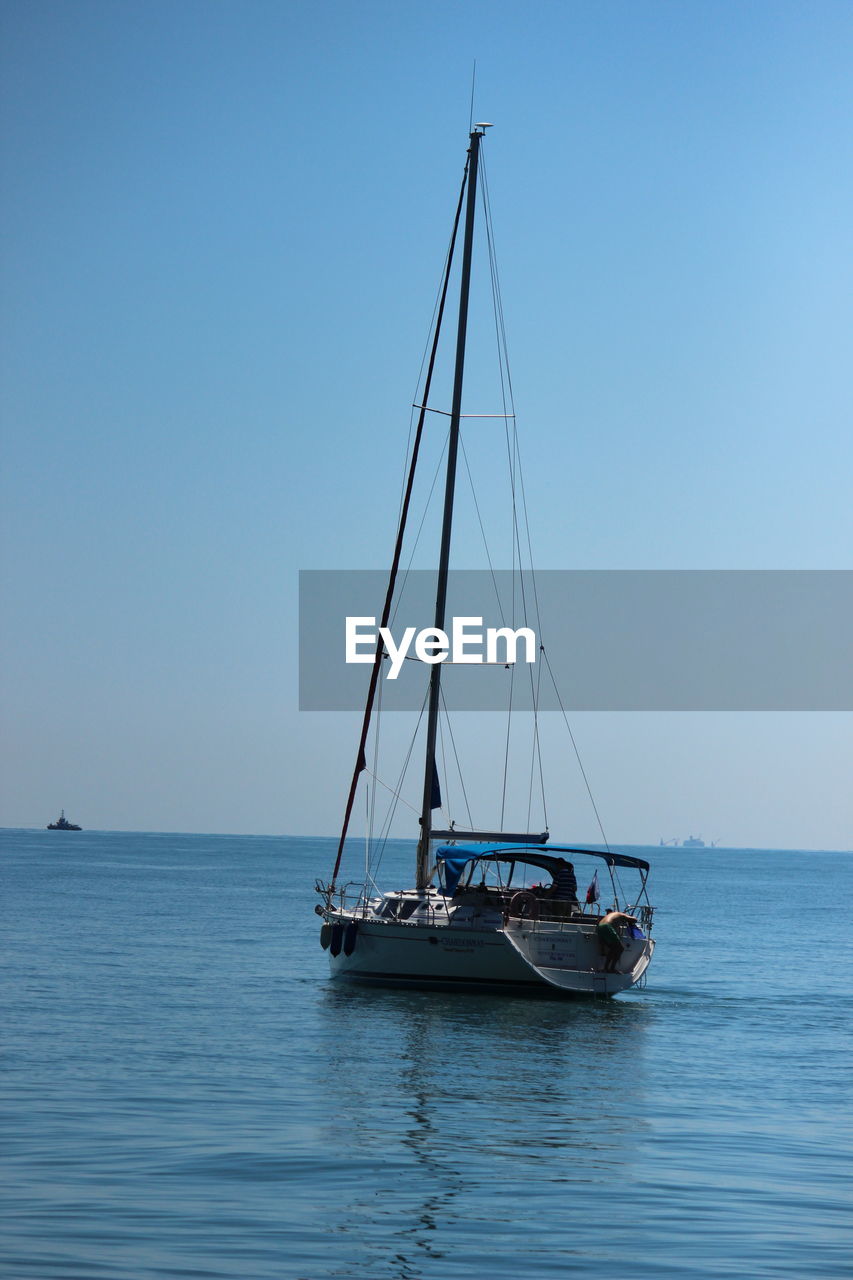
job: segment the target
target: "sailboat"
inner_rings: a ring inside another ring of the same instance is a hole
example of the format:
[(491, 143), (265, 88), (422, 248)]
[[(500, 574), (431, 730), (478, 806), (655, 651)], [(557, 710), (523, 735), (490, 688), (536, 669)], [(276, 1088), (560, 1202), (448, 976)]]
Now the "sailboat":
[[(655, 947), (651, 934), (654, 911), (647, 894), (648, 862), (611, 849), (551, 843), (549, 831), (461, 830), (457, 822), (438, 830), (433, 817), (441, 802), (436, 756), (442, 692), (442, 661), (430, 664), (419, 835), (412, 888), (381, 892), (367, 873), (363, 884), (340, 884), (339, 875), (358, 785), (367, 768), (367, 745), (386, 652), (381, 632), (390, 618), (415, 472), (463, 204), (464, 220), (455, 356), (434, 619), (435, 630), (445, 630), (450, 551), (460, 433), (472, 259), (481, 147), (488, 123), (471, 128), (464, 175), (437, 309), (433, 340), (401, 510), (394, 554), (376, 645), (360, 739), (332, 876), (328, 883), (318, 881), (321, 946), (328, 952), (333, 979), (369, 984), (497, 990), (535, 995), (612, 996), (643, 981)], [(583, 904), (579, 901), (576, 863), (591, 859), (595, 869)], [(610, 875), (613, 907), (603, 911), (598, 869)], [(622, 893), (620, 873), (630, 873), (634, 883), (630, 899)]]

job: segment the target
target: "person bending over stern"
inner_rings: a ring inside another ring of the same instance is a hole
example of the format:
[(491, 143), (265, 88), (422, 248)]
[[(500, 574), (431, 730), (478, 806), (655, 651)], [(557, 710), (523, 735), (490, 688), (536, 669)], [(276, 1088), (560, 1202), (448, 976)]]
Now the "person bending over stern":
[(625, 948), (619, 933), (619, 926), (637, 923), (637, 918), (615, 910), (609, 912), (603, 916), (596, 926), (596, 935), (605, 959), (604, 972), (619, 972), (618, 963)]

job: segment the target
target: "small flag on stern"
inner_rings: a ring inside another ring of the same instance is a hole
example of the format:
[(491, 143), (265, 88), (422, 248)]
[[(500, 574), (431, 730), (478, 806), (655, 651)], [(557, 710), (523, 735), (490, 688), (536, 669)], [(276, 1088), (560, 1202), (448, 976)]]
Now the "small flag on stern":
[(592, 880), (587, 889), (586, 896), (586, 904), (592, 904), (599, 901), (599, 890), (598, 871), (596, 870)]

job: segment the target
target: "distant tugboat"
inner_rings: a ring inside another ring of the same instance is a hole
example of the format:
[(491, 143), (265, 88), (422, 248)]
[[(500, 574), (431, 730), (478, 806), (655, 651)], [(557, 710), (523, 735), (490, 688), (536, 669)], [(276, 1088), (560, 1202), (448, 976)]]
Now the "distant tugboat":
[(48, 824), (47, 829), (52, 830), (80, 831), (81, 827), (75, 824), (69, 823), (65, 817), (63, 809), (59, 818), (55, 823)]

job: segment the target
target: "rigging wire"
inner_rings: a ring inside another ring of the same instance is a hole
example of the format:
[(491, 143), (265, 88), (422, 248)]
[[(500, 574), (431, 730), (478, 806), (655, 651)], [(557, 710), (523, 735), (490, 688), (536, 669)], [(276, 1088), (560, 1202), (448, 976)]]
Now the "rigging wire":
[(402, 765), (396, 786), (388, 789), (392, 792), (392, 799), (378, 839), (373, 862), (371, 868), (371, 874), (374, 879), (378, 872), (390, 833), (391, 824), (395, 815), (398, 802), (402, 799), (402, 789), (428, 699), (428, 688), (421, 706), (415, 727), (411, 737), (408, 749)]
[[(380, 678), (378, 682), (373, 750), (373, 775), (376, 779), (379, 763), (379, 752), (382, 704), (384, 689), (384, 680)], [(373, 802), (369, 815), (368, 838), (372, 839), (375, 828), (376, 807), (376, 789), (372, 788)]]
[[(401, 489), (400, 506), (398, 513), (398, 524), (403, 505), (409, 465), (411, 444), (416, 410), (433, 411), (422, 401), (421, 390), (425, 367), (428, 363), (430, 351), (433, 345), (437, 318), (442, 308), (442, 300), (445, 289), (445, 283), (454, 252), (456, 233), (456, 225), (454, 225), (448, 244), (441, 270), (433, 308), (416, 381), (415, 401), (411, 406)], [(463, 179), (463, 187), (468, 171), (468, 162), (466, 158)]]
[[(517, 479), (522, 492), (522, 509), (528, 533), (528, 564), (535, 589), (532, 547), (529, 536), (529, 523), (521, 473), (517, 423), (508, 350), (505, 319), (502, 299), (486, 166), (484, 163), (480, 170), (486, 231), (501, 390), (505, 421), (505, 432), (512, 513), (511, 533), (513, 588), (513, 627), (515, 623), (515, 576), (517, 570), (522, 614), (526, 625), (529, 621), (524, 565), (518, 516)], [(528, 826), (532, 809), (533, 777), (537, 762), (544, 819), (547, 830), (547, 804), (539, 722), (539, 697), (541, 690), (541, 674), (535, 679), (532, 669), (529, 674), (533, 715), (533, 748), (531, 762), (531, 781), (528, 794)], [(507, 727), (502, 798), (502, 822), (505, 808), (512, 726), (512, 685), (507, 717)], [(535, 600), (536, 608), (537, 633), (542, 635), (537, 596)]]
[(459, 442), (471, 490), (472, 497), (481, 533), (492, 582), (494, 588), (499, 612), (502, 624), (505, 625), (505, 616), (502, 602), (492, 561), (487, 537), (482, 517), (470, 466), (462, 435), (460, 430)]
[(474, 825), (467, 793), (465, 786), (463, 773), (457, 750), (450, 717), (445, 700), (443, 687), (440, 691), (441, 703), (445, 721), (454, 755), (456, 766), (469, 824), (472, 829)]
[(504, 826), (508, 778), (512, 720), (515, 666), (513, 663), (510, 675), (510, 683), (507, 713), (507, 723), (505, 743), (505, 751), (501, 799), (501, 812), (500, 827)]
[(449, 441), (449, 431), (448, 431), (434, 472), (432, 482), (426, 499), (418, 528), (414, 538), (411, 554), (408, 563), (403, 571), (401, 581), (395, 592), (396, 600), (392, 611), (390, 620), (392, 624), (396, 619), (397, 613), (401, 605), (404, 591), (424, 525), (431, 505), (433, 494), (441, 472), (442, 465)]
[[(423, 411), (419, 417), (411, 455), (405, 493), (400, 515), (392, 564), (382, 612), (382, 622), (379, 628), (357, 756), (349, 791), (331, 882), (330, 892), (334, 887), (342, 858), (360, 774), (366, 763), (365, 752), (373, 705), (384, 649), (381, 634), (382, 626), (386, 625), (390, 613), (418, 456), (422, 435), (425, 416)], [(450, 250), (448, 256), (428, 368), (424, 384), (423, 401), (428, 401), (449, 282), (452, 259), (466, 188), (471, 192), (468, 183), (470, 156), (466, 161), (453, 227)]]
[[(441, 772), (438, 778), (443, 779), (443, 787), (439, 784), (442, 802), (439, 810), (445, 813), (449, 826), (452, 809), (452, 805), (450, 797), (450, 786), (449, 773), (445, 756), (444, 736), (442, 720), (439, 716), (437, 727), (437, 732), (441, 762)], [(434, 768), (438, 768), (437, 761)]]
[[(521, 562), (516, 560), (517, 526), (516, 496), (515, 492), (514, 459), (509, 446), (510, 432), (509, 422), (511, 417), (514, 433), (516, 429), (514, 405), (508, 380), (508, 363), (505, 340), (502, 344), (502, 318), (493, 231), (486, 168), (484, 163), (480, 169), (480, 184), (486, 233), (488, 259), (496, 339), (501, 396), (505, 419), (505, 432), (509, 464), (509, 482), (512, 501), (511, 506), (511, 583), (511, 625), (515, 626), (515, 603), (516, 568)], [(500, 826), (504, 825), (507, 795), (512, 729), (512, 716), (515, 668), (511, 673), (506, 726), (505, 749), (501, 795), (501, 811)], [(507, 390), (512, 415), (507, 414)]]
[(365, 772), (378, 784), (394, 796), (396, 802), (401, 802), (414, 813), (420, 815), (420, 810), (408, 801), (391, 786), (371, 770), (367, 769)]
[(586, 788), (607, 852), (611, 852), (610, 847), (581, 757), (560, 693), (545, 647), (540, 644), (540, 651), (545, 662), (557, 697), (559, 706), (565, 723)]
[(370, 877), (370, 806), (372, 790), (369, 785), (365, 785), (365, 841), (364, 884), (366, 890)]
[[(465, 415), (503, 418), (511, 500), (512, 626), (516, 619), (516, 589), (519, 595), (518, 605), (526, 625), (532, 612), (535, 617), (541, 657), (547, 668), (606, 850), (611, 850), (581, 757), (543, 642), (539, 595), (533, 559), (529, 511), (527, 505), (500, 284), (486, 168), (480, 164), (480, 180), (488, 253), (502, 410), (500, 415)], [(378, 785), (391, 793), (391, 800), (373, 851), (372, 873), (378, 872), (399, 802), (418, 812), (401, 794), (427, 704), (428, 692), (424, 698), (395, 789), (378, 777), (379, 728), (377, 724), (372, 769), (365, 769)], [(546, 828), (548, 821), (539, 714), (543, 674), (541, 661), (537, 672), (529, 671), (533, 712), (533, 742), (527, 800), (527, 820), (530, 824), (537, 773)], [(456, 766), (469, 823), (473, 826), (470, 806), (443, 690), (441, 690), (440, 751), (445, 788), (443, 811), (450, 812), (448, 754), (444, 733), (446, 729)], [(392, 620), (396, 618), (435, 491), (448, 443), (446, 436), (413, 543), (411, 554), (396, 589)], [(505, 625), (505, 614), (468, 455), (460, 436), (465, 465), (502, 624)], [(511, 668), (501, 807), (501, 827), (505, 818), (509, 776), (509, 763), (514, 691), (514, 663)], [(417, 395), (410, 419), (406, 458), (410, 457), (414, 411), (431, 412), (426, 393)], [(376, 785), (369, 803), (371, 845), (376, 827)], [(445, 259), (442, 290), (446, 292), (446, 281), (453, 245), (453, 239)], [(418, 376), (419, 389), (429, 348), (428, 339)], [(441, 304), (437, 298), (429, 333), (434, 335), (436, 315)], [(530, 573), (530, 584), (526, 584), (526, 572)], [(381, 711), (381, 690), (377, 710)], [(474, 87), (472, 79), (472, 120)]]
[(541, 694), (542, 667), (540, 662), (537, 666), (535, 695), (534, 700), (534, 751), (531, 756), (531, 771), (528, 798), (527, 823), (529, 828), (532, 810), (535, 766), (538, 761), (541, 794), (546, 831), (548, 827), (547, 811), (541, 745), (538, 720), (538, 709), (541, 704), (540, 698)]

